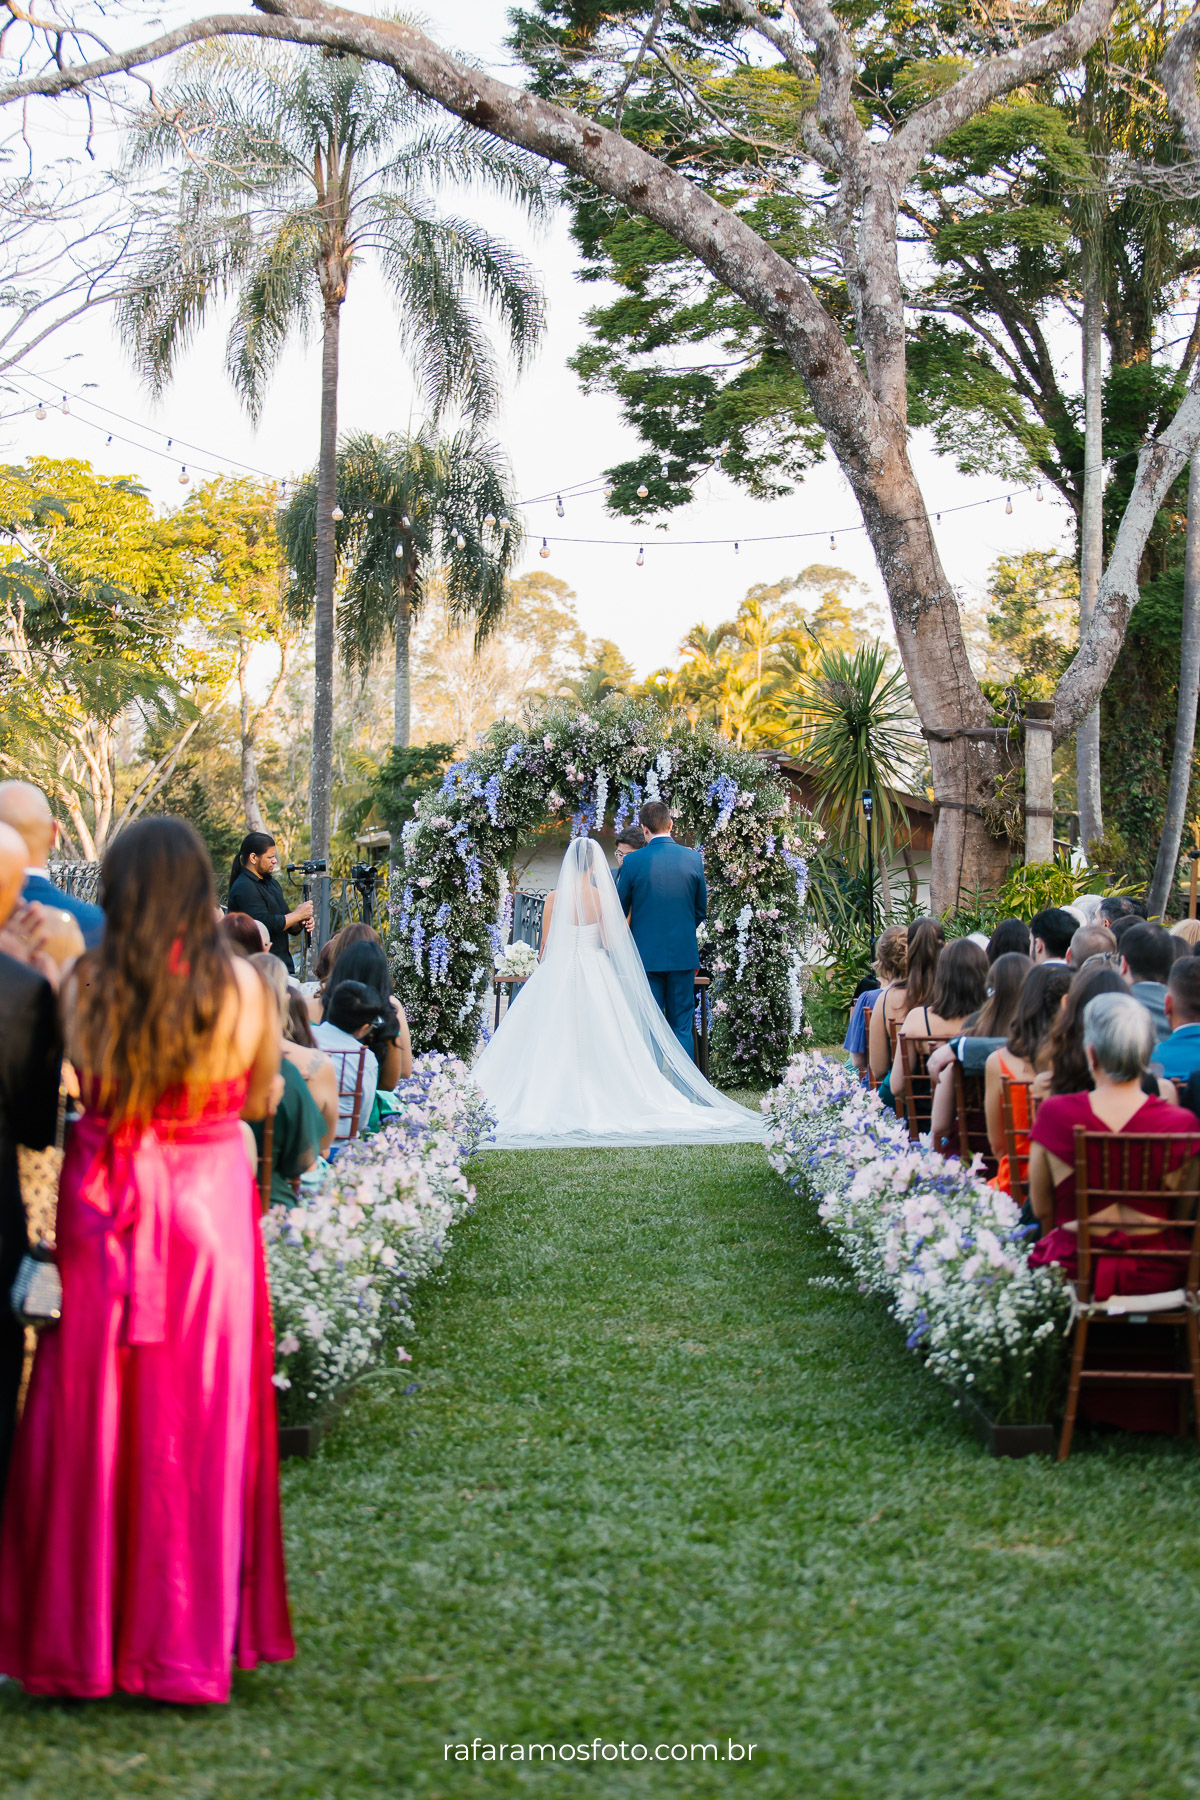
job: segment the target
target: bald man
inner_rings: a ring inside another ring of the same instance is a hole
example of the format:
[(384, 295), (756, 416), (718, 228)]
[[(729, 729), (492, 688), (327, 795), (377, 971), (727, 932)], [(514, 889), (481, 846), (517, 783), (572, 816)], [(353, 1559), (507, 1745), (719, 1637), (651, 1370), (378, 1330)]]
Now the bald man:
[(48, 862), (56, 841), (58, 829), (45, 794), (28, 782), (10, 780), (0, 783), (0, 822), (13, 828), (23, 840), (27, 850), (22, 898), (69, 912), (78, 922), (86, 947), (93, 948), (99, 944), (103, 931), (104, 919), (101, 909), (55, 887), (50, 880)]
[[(0, 951), (0, 1500), (6, 1478), (24, 1356), (24, 1330), (14, 1319), (8, 1299), (19, 1264), (28, 1247), (25, 1213), (19, 1186), (17, 1145), (41, 1150), (54, 1142), (61, 1063), (61, 1042), (56, 999), (50, 983), (35, 969)], [(21, 897), (28, 857), (26, 841), (11, 827), (0, 822), (0, 931), (8, 923)]]

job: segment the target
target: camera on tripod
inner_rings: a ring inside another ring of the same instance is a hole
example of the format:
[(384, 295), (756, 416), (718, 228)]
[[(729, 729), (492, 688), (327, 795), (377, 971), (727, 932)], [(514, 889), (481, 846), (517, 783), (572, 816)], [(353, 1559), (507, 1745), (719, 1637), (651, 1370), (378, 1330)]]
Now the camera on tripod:
[(319, 860), (308, 860), (291, 864), (286, 866), (286, 874), (291, 875), (300, 874), (304, 876), (309, 876), (316, 873), (326, 873), (328, 864), (324, 858)]
[(355, 886), (361, 889), (372, 888), (377, 884), (379, 877), (379, 865), (359, 863), (352, 866), (350, 873), (351, 880)]

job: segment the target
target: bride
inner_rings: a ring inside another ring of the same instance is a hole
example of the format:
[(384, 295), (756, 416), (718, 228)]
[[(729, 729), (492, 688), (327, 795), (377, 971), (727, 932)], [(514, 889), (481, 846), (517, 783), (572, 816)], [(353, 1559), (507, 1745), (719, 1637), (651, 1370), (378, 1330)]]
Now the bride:
[(586, 836), (573, 839), (563, 860), (541, 962), (519, 993), (473, 1069), (474, 1077), (498, 1118), (497, 1148), (763, 1141), (764, 1119), (725, 1097), (707, 1082), (686, 1054), (654, 998), (599, 844)]

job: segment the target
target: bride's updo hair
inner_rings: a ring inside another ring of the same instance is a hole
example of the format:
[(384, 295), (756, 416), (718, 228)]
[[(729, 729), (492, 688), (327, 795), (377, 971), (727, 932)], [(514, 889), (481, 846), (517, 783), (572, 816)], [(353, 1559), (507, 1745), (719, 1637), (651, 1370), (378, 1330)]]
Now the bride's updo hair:
[(662, 800), (653, 800), (645, 803), (639, 810), (639, 821), (647, 832), (656, 835), (667, 831), (673, 822), (670, 808)]

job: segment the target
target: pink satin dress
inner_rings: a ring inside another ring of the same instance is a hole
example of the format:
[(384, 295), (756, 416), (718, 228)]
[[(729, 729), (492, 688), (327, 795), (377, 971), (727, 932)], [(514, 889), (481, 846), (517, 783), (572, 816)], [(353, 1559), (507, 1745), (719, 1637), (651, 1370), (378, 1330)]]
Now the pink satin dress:
[(210, 1086), (199, 1114), (188, 1117), (183, 1093), (163, 1095), (149, 1129), (121, 1129), (109, 1140), (105, 1118), (87, 1113), (70, 1136), (56, 1222), (64, 1308), (60, 1325), (42, 1336), (14, 1449), (0, 1544), (0, 1670), (34, 1694), (100, 1698), (116, 1689), (175, 1703), (222, 1702), (229, 1696), (233, 1668), (292, 1658), (294, 1647), (288, 1613), (279, 1500), (272, 1329), (257, 1193), (237, 1122), (248, 1084), (245, 1076)]

